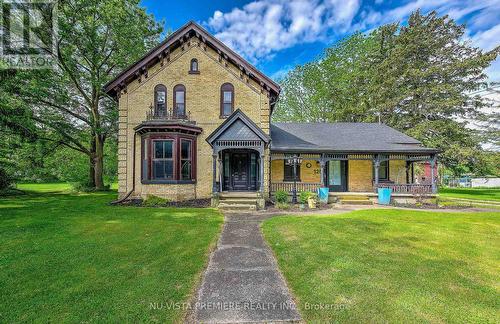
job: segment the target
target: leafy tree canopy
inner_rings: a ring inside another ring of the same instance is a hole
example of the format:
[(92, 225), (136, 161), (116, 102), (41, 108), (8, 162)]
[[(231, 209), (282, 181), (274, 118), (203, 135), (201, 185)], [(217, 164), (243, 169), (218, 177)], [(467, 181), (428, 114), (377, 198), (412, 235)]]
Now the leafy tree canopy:
[(439, 17), (435, 11), (424, 16), (418, 10), (410, 16), (407, 25), (393, 24), (382, 26), (367, 35), (357, 33), (341, 41), (325, 51), (323, 55), (315, 61), (296, 68), (281, 81), (283, 92), (274, 116), (276, 120), (288, 121), (361, 122), (375, 122), (380, 121), (422, 141), (424, 145), (442, 150), (440, 161), (458, 173), (465, 169), (479, 173), (490, 172), (491, 168), (486, 168), (482, 156), (481, 139), (478, 131), (467, 128), (467, 121), (484, 119), (491, 121), (492, 115), (485, 116), (484, 109), (491, 103), (473, 92), (486, 86), (487, 75), (483, 72), (499, 54), (499, 46), (488, 53), (474, 47), (464, 38), (465, 26), (458, 24), (447, 16)]

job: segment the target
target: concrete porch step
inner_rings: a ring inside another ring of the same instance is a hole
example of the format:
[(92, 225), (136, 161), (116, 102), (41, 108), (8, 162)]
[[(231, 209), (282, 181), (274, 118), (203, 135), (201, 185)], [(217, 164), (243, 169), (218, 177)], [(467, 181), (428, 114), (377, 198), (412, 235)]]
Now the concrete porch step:
[(357, 195), (347, 196), (349, 195), (346, 195), (342, 196), (338, 196), (338, 199), (341, 200), (369, 200), (369, 197), (367, 196)]
[(351, 205), (373, 205), (373, 202), (370, 200), (369, 199), (365, 200), (353, 199), (355, 200), (345, 199), (341, 199), (340, 202), (340, 204)]
[(221, 199), (228, 198), (258, 198), (258, 193), (256, 192), (222, 192), (218, 195)]
[(221, 209), (224, 210), (228, 211), (226, 210), (247, 211), (253, 211), (257, 210), (257, 206), (256, 203), (252, 204), (239, 204), (220, 202), (218, 206), (220, 210)]
[(256, 199), (252, 197), (253, 198), (222, 198), (220, 199), (220, 203), (233, 204), (251, 204), (255, 205), (257, 204), (257, 200)]

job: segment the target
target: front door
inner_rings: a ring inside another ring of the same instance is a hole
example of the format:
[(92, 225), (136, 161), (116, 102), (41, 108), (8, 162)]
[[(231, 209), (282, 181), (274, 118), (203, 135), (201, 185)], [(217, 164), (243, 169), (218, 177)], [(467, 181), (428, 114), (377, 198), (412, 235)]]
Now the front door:
[(258, 176), (258, 154), (254, 152), (242, 151), (230, 152), (223, 152), (223, 190), (236, 191), (250, 191), (257, 190)]
[(340, 161), (337, 160), (333, 161), (328, 161), (327, 166), (327, 183), (329, 187), (331, 192), (343, 192), (347, 191), (347, 161)]
[(231, 173), (232, 186), (233, 190), (249, 190), (248, 165), (248, 154), (244, 153), (233, 153), (231, 157), (231, 167), (232, 175)]

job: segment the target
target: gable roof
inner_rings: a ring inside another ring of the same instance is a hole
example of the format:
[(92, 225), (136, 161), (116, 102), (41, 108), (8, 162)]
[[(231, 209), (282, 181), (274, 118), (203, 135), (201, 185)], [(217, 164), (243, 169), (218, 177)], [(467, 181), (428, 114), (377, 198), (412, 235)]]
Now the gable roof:
[(104, 90), (111, 96), (116, 96), (118, 89), (122, 88), (137, 77), (136, 73), (157, 63), (166, 52), (180, 46), (186, 36), (195, 35), (201, 38), (204, 43), (227, 56), (228, 60), (248, 73), (249, 76), (259, 83), (265, 85), (270, 92), (276, 96), (280, 93), (280, 86), (220, 41), (199, 25), (192, 20), (169, 36), (161, 43), (146, 54), (139, 60), (120, 73), (117, 77), (109, 82), (104, 86)]
[(271, 150), (276, 151), (319, 152), (342, 152), (353, 153), (358, 152), (389, 153), (393, 152), (418, 153), (437, 153), (439, 150), (424, 147), (421, 142), (394, 129), (384, 124), (372, 123), (271, 123), (271, 137), (272, 139)]
[(270, 137), (266, 134), (246, 115), (239, 109), (237, 109), (205, 139), (212, 146), (215, 141), (219, 139), (228, 140), (263, 140), (266, 144), (270, 142)]

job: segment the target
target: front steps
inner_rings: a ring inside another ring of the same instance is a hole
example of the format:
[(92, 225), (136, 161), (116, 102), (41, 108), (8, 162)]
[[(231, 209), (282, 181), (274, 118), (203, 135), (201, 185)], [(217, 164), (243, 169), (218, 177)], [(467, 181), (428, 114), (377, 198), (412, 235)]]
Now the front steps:
[(258, 200), (261, 199), (257, 193), (253, 192), (223, 192), (219, 194), (219, 201), (218, 208), (225, 211), (236, 211), (240, 212), (249, 211), (249, 212), (258, 210)]
[(343, 196), (338, 196), (338, 202), (343, 205), (373, 205), (373, 203), (368, 196), (362, 195), (341, 195)]

